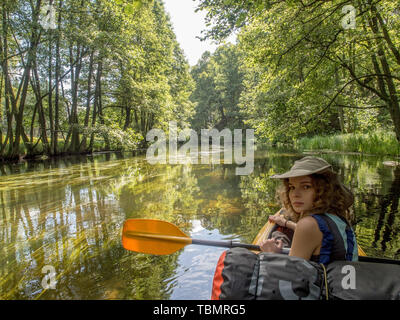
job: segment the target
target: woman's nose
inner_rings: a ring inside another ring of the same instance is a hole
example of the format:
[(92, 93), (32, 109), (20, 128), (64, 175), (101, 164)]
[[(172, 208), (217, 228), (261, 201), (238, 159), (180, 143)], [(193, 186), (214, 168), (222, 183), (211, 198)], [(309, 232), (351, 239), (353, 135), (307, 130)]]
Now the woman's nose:
[(293, 196), (298, 197), (300, 196), (300, 190), (297, 188), (296, 187), (293, 191)]

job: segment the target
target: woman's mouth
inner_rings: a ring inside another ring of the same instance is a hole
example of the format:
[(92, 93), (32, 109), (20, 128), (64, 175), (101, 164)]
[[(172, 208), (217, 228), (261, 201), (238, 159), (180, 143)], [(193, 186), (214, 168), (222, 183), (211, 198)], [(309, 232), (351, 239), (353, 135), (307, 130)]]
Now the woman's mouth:
[(300, 206), (304, 204), (303, 202), (295, 202), (294, 201), (293, 206)]

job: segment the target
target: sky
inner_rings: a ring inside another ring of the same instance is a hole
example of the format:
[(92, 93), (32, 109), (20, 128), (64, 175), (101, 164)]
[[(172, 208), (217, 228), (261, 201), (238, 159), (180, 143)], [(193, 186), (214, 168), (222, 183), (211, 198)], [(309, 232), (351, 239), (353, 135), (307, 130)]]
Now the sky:
[[(173, 26), (177, 39), (181, 46), (190, 65), (191, 66), (195, 65), (201, 57), (202, 54), (206, 51), (214, 52), (218, 45), (213, 44), (211, 40), (201, 41), (195, 37), (198, 36), (202, 36), (201, 31), (206, 29), (205, 22), (206, 11), (200, 11), (195, 14), (195, 9), (199, 1), (187, 0), (163, 0), (165, 7), (171, 18), (171, 22)], [(233, 36), (226, 41), (234, 43), (236, 38)]]

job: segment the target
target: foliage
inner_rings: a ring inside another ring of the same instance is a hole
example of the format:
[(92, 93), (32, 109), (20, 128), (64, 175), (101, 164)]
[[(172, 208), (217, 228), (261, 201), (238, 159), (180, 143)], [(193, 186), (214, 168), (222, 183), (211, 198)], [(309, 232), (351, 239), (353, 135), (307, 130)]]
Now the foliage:
[(107, 126), (103, 125), (98, 125), (94, 127), (86, 128), (82, 128), (80, 131), (87, 135), (94, 133), (98, 134), (100, 136), (107, 136), (110, 141), (110, 145), (112, 150), (123, 151), (135, 150), (143, 139), (143, 136), (139, 133), (135, 132), (132, 128), (127, 128), (125, 131), (119, 128), (117, 124), (112, 124)]
[(400, 141), (399, 73), (400, 57), (398, 48), (400, 43), (397, 31), (400, 25), (399, 5), (389, 1), (359, 1), (353, 4), (357, 14), (354, 29), (342, 27), (342, 22), (347, 18), (342, 11), (345, 3), (338, 1), (246, 1), (202, 0), (198, 10), (206, 10), (211, 29), (206, 32), (206, 38), (223, 39), (231, 33), (240, 30), (238, 37), (239, 48), (243, 53), (244, 89), (240, 98), (240, 106), (245, 123), (254, 128), (260, 137), (273, 142), (290, 142), (299, 137), (320, 134), (362, 132), (376, 126), (384, 130), (393, 130)]
[(215, 127), (220, 130), (227, 127), (232, 129), (243, 127), (242, 119), (239, 112), (238, 103), (242, 90), (243, 74), (240, 69), (241, 53), (235, 45), (227, 44), (219, 47), (213, 55), (206, 51), (199, 62), (192, 68), (191, 72), (192, 76), (196, 83), (196, 87), (191, 96), (191, 100), (196, 104), (196, 112), (191, 123), (195, 130), (199, 130), (203, 128), (210, 128)]
[[(44, 28), (42, 10), (48, 2), (20, 0), (16, 2), (6, 1), (0, 7), (0, 59), (1, 69), (0, 92), (0, 120), (2, 124), (0, 134), (0, 156), (10, 160), (22, 156), (19, 144), (23, 143), (27, 158), (40, 152), (50, 155), (64, 153), (92, 152), (94, 140), (103, 139), (103, 149), (137, 148), (138, 136), (144, 137), (152, 127), (165, 127), (169, 121), (176, 120), (181, 128), (187, 127), (195, 106), (188, 100), (194, 84), (189, 71), (189, 66), (177, 41), (168, 16), (161, 0), (56, 0), (51, 3), (55, 11), (55, 29)], [(43, 150), (39, 151), (33, 141), (41, 140)], [(65, 145), (60, 150), (58, 140), (61, 136)]]

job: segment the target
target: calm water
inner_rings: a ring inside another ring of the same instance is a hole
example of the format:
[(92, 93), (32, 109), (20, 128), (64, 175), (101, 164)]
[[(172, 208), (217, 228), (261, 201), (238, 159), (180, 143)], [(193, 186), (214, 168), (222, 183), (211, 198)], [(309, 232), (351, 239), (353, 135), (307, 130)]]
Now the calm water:
[[(210, 299), (214, 268), (223, 249), (191, 245), (176, 253), (166, 256), (143, 255), (123, 250), (121, 243), (121, 228), (126, 218), (151, 218), (172, 222), (194, 238), (211, 239), (233, 239), (250, 243), (270, 215), (279, 209), (275, 200), (276, 181), (267, 178), (272, 174), (289, 169), (293, 162), (305, 155), (272, 151), (257, 151), (254, 172), (251, 176), (235, 176), (235, 165), (150, 165), (144, 158), (126, 155), (108, 154), (25, 163), (0, 167), (0, 299)], [(400, 259), (399, 224), (400, 168), (385, 166), (382, 162), (390, 159), (370, 156), (321, 154), (340, 174), (346, 185), (351, 187), (356, 197), (354, 209), (358, 241), (368, 255)], [(44, 266), (52, 266), (55, 273), (55, 289), (43, 289), (49, 284), (48, 271), (42, 272)]]

